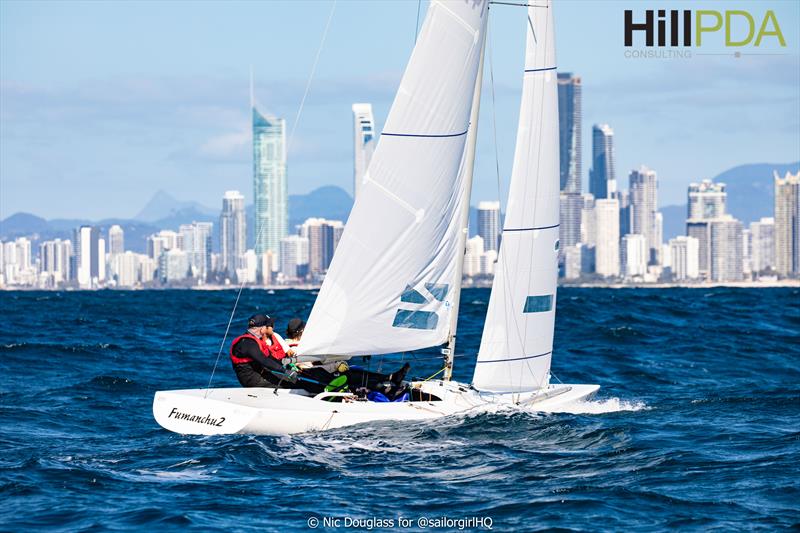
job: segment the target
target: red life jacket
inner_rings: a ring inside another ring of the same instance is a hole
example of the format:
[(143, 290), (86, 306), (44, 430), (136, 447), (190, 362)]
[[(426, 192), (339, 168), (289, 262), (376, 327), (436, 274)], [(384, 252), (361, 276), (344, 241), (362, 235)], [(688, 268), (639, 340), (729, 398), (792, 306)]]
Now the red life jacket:
[[(286, 354), (281, 344), (280, 344), (275, 337), (271, 338), (272, 344), (266, 346), (268, 354), (279, 361), (286, 357)], [(263, 341), (265, 345), (266, 345), (266, 341)]]
[(262, 353), (267, 357), (272, 357), (279, 361), (283, 359), (286, 355), (281, 345), (274, 337), (271, 345), (267, 345), (265, 340), (257, 337), (249, 333), (246, 333), (236, 338), (235, 338), (231, 345), (230, 352), (230, 356), (233, 364), (244, 364), (253, 362), (252, 358), (245, 356), (239, 356), (234, 353), (234, 347), (242, 338), (249, 338), (256, 341)]
[(239, 341), (245, 338), (249, 338), (255, 341), (258, 345), (260, 349), (266, 356), (270, 355), (269, 349), (265, 341), (249, 333), (246, 333), (234, 339), (231, 345), (230, 352), (230, 356), (233, 364), (244, 364), (253, 362), (252, 358), (245, 356), (239, 356), (234, 353), (234, 347)]

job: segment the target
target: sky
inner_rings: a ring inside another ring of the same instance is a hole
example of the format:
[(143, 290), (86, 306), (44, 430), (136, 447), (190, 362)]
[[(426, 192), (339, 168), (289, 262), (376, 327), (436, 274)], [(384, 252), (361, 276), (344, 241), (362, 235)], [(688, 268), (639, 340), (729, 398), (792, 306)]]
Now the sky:
[[(256, 100), (260, 110), (285, 118), (292, 133), (288, 159), (289, 193), (302, 194), (329, 183), (353, 191), (352, 102), (372, 102), (379, 131), (382, 127), (413, 46), (418, 16), (423, 21), (428, 3), (414, 0), (255, 2), (68, 2), (0, 0), (0, 219), (24, 211), (48, 218), (129, 218), (136, 215), (157, 190), (218, 208), (224, 191), (237, 188), (252, 200), (252, 157), (249, 104), (250, 68), (254, 71)], [(558, 68), (583, 77), (583, 187), (588, 190), (592, 123), (609, 123), (615, 133), (617, 180), (626, 189), (629, 170), (645, 165), (659, 172), (661, 205), (685, 203), (686, 184), (746, 163), (786, 163), (800, 160), (800, 2), (778, 0), (669, 2), (669, 9), (743, 10), (751, 13), (758, 27), (767, 10), (773, 10), (787, 45), (780, 48), (775, 37), (765, 37), (760, 46), (740, 48), (746, 54), (736, 59), (724, 44), (722, 31), (707, 35), (689, 59), (625, 58), (623, 40), (624, 9), (631, 9), (642, 20), (646, 9), (664, 8), (665, 2), (636, 1), (560, 0), (554, 6)], [(511, 170), (524, 59), (525, 8), (493, 4), (490, 17), (490, 49), (486, 61), (472, 202), (501, 198)], [(330, 16), (330, 26), (301, 115), (297, 113)], [(742, 17), (733, 18), (732, 35), (743, 35)], [(492, 132), (493, 123), (497, 131), (497, 152)], [(500, 191), (495, 164), (500, 168)]]

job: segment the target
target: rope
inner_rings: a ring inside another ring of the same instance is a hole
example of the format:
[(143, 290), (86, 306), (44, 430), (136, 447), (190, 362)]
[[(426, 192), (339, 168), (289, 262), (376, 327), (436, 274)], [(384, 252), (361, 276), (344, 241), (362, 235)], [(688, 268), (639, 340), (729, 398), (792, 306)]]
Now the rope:
[(310, 89), (311, 84), (314, 76), (319, 59), (325, 43), (330, 25), (335, 11), (337, 0), (333, 0), (330, 13), (321, 40), (305, 89), (289, 138), (286, 151), (288, 154), (301, 115), (303, 110), (305, 101)]
[(444, 367), (432, 375), (422, 381), (423, 383), (426, 382), (430, 380), (441, 373), (445, 371), (446, 367)]
[[(309, 91), (321, 53), (325, 43), (328, 32), (335, 10), (337, 0), (333, 0), (332, 6), (315, 59), (305, 89), (290, 135), (287, 145), (286, 152), (288, 154), (299, 120), (303, 110), (305, 101)], [(246, 281), (242, 280), (238, 289), (236, 299), (228, 321), (224, 335), (205, 391), (204, 400), (209, 393), (212, 381), (227, 339), (234, 316)], [(255, 241), (258, 242), (264, 230), (263, 223), (258, 230)]]

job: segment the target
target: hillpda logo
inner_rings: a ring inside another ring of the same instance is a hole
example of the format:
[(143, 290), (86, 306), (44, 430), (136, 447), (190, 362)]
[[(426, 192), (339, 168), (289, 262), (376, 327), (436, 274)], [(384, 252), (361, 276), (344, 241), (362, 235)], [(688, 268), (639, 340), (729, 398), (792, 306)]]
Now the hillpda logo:
[(693, 50), (697, 55), (721, 55), (711, 52), (705, 54), (700, 50), (719, 50), (723, 53), (739, 57), (743, 56), (742, 49), (755, 50), (764, 45), (786, 47), (786, 42), (777, 17), (771, 9), (759, 14), (741, 10), (678, 10), (654, 9), (639, 11), (629, 9), (624, 11), (624, 41), (626, 58), (691, 58)]

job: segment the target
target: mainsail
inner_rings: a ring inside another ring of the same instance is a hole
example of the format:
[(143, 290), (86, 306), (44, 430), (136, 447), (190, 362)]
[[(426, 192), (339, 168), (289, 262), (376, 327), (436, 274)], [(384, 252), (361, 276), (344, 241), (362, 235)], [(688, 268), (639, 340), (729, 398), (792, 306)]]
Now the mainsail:
[(498, 392), (519, 392), (536, 390), (548, 384), (553, 341), (556, 298), (559, 210), (559, 177), (558, 116), (553, 16), (550, 2), (538, 1), (528, 7), (527, 41), (524, 78), (515, 153), (501, 245), (481, 343), (472, 385), (479, 390)]
[(459, 245), (460, 219), (463, 203), (468, 201), (462, 163), (488, 15), (488, 0), (463, 0), (448, 2), (432, 1), (415, 47), (336, 252), (311, 313), (299, 350), (305, 356), (347, 356), (405, 351), (443, 344), (448, 338), (453, 297), (460, 288), (456, 263), (463, 260), (463, 248)]

